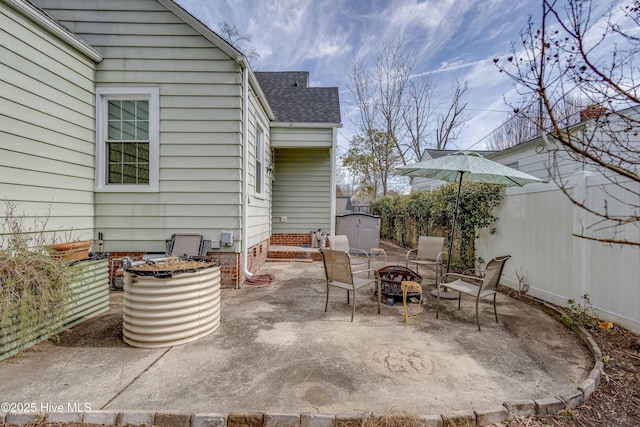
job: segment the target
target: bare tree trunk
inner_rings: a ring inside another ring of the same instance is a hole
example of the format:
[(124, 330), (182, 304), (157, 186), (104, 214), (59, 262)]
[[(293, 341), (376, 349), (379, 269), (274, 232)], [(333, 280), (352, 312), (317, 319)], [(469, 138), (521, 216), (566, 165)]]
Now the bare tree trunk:
[(437, 149), (442, 150), (446, 149), (447, 145), (458, 136), (463, 129), (466, 122), (464, 111), (466, 107), (466, 103), (462, 104), (462, 97), (468, 88), (467, 81), (462, 82), (457, 81), (454, 95), (449, 107), (445, 113), (439, 115), (438, 120), (438, 127), (436, 130), (436, 145)]

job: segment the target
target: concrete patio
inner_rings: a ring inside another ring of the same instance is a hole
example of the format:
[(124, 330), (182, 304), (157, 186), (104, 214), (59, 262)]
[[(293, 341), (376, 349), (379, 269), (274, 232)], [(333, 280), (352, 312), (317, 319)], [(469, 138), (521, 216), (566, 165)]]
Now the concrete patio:
[[(43, 342), (20, 355), (0, 362), (0, 394), (2, 402), (33, 402), (39, 411), (53, 405), (81, 404), (92, 411), (204, 413), (226, 414), (241, 411), (295, 414), (340, 414), (383, 413), (393, 407), (419, 414), (439, 414), (467, 412), (486, 413), (504, 410), (503, 402), (530, 402), (575, 394), (578, 385), (590, 375), (594, 359), (579, 339), (546, 313), (501, 294), (498, 298), (499, 323), (495, 323), (489, 299), (481, 304), (482, 333), (477, 330), (472, 299), (464, 298), (461, 312), (454, 301), (441, 302), (440, 319), (435, 319), (435, 300), (430, 296), (417, 319), (404, 326), (401, 303), (383, 307), (379, 316), (372, 288), (358, 293), (355, 319), (352, 324), (344, 292), (332, 289), (328, 313), (324, 312), (325, 289), (322, 262), (268, 262), (259, 273), (270, 273), (276, 276), (276, 283), (262, 287), (243, 286), (240, 290), (224, 289), (222, 295), (221, 327), (211, 335), (187, 345), (160, 349), (136, 349), (125, 344), (121, 337), (121, 293), (111, 293), (111, 310), (63, 334), (60, 341)], [(390, 248), (386, 265), (401, 263), (401, 251)], [(424, 274), (428, 289), (434, 288), (430, 274)]]

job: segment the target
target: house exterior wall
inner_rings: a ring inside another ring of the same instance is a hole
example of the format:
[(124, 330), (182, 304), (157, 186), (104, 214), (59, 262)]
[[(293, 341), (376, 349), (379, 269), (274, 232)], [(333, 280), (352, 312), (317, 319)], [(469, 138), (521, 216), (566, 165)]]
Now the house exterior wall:
[(272, 147), (277, 148), (324, 147), (331, 147), (333, 139), (333, 128), (293, 127), (274, 127), (272, 130)]
[[(269, 240), (271, 233), (271, 209), (272, 181), (273, 173), (268, 170), (273, 163), (271, 146), (270, 125), (269, 119), (259, 104), (255, 95), (252, 91), (249, 98), (250, 102), (249, 139), (249, 171), (250, 177), (249, 181), (250, 193), (248, 208), (248, 222), (247, 227), (248, 239), (247, 246), (254, 249), (257, 257), (261, 252), (261, 243)], [(258, 136), (256, 132), (259, 128), (263, 133), (263, 152), (262, 179), (264, 183), (263, 194), (256, 193), (256, 142)]]
[[(178, 232), (202, 233), (206, 239), (218, 240), (223, 229), (234, 232), (235, 244), (220, 252), (236, 253), (240, 251), (242, 200), (243, 149), (242, 144), (242, 69), (233, 59), (155, 0), (138, 0), (97, 2), (85, 2), (69, 0), (36, 0), (51, 16), (103, 54), (104, 60), (98, 68), (96, 79), (99, 87), (124, 86), (151, 86), (159, 89), (160, 119), (159, 190), (154, 192), (103, 192), (98, 189), (95, 196), (96, 232), (104, 232), (105, 251), (132, 251), (163, 252), (165, 239)], [(266, 207), (269, 202), (268, 197), (261, 200), (253, 198), (250, 207), (249, 246), (267, 238), (269, 219)], [(250, 120), (264, 119), (264, 114), (252, 96)], [(254, 127), (249, 124), (249, 142), (253, 143), (255, 135), (251, 135)]]
[[(571, 174), (585, 170), (585, 165), (582, 161), (572, 158), (562, 149), (555, 149), (550, 150), (546, 148), (545, 143), (540, 137), (530, 141), (490, 155), (487, 158), (547, 181), (551, 181), (555, 177), (567, 177)], [(583, 132), (585, 128), (579, 128), (576, 132)]]
[(18, 214), (40, 221), (47, 219), (46, 228), (55, 232), (57, 240), (93, 238), (94, 220), (93, 192), (94, 186), (94, 153), (95, 123), (93, 117), (95, 105), (94, 90), (95, 62), (22, 13), (1, 2), (0, 7), (0, 76), (0, 198), (15, 203)]
[[(275, 148), (275, 167), (274, 176), (272, 210), (273, 219), (272, 230), (273, 234), (285, 234), (308, 233), (312, 230), (320, 229), (324, 232), (329, 232), (331, 223), (331, 199), (333, 192), (331, 185), (331, 165), (330, 148)], [(272, 142), (276, 142), (276, 132), (272, 132)], [(286, 218), (286, 222), (281, 219)]]

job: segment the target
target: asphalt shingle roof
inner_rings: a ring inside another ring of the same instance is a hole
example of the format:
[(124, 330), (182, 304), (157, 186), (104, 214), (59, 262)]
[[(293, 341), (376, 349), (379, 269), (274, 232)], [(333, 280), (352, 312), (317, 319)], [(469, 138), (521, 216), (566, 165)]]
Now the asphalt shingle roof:
[(288, 72), (256, 72), (255, 74), (261, 87), (278, 122), (337, 123), (341, 123), (339, 96), (337, 87), (308, 87), (309, 73), (302, 71), (292, 71)]

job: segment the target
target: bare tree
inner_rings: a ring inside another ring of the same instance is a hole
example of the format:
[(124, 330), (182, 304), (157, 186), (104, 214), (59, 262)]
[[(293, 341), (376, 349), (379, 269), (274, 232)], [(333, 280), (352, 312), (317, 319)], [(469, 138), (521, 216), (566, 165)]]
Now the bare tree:
[[(546, 116), (542, 105), (538, 98), (526, 100), (522, 103), (522, 107), (513, 106), (513, 112), (505, 122), (501, 125), (491, 134), (491, 138), (487, 145), (490, 150), (502, 150), (538, 137), (541, 135), (541, 128), (550, 133), (554, 127)], [(555, 115), (559, 121), (561, 127), (565, 128), (574, 125), (580, 121), (580, 112), (586, 107), (584, 99), (571, 95), (567, 95), (562, 99), (553, 103), (555, 107)]]
[(358, 117), (354, 121), (356, 132), (365, 134), (376, 127), (377, 109), (377, 98), (375, 92), (376, 91), (371, 73), (362, 59), (355, 59), (353, 63), (348, 67), (347, 72), (348, 81), (347, 86), (357, 106)]
[(457, 138), (464, 128), (467, 118), (464, 112), (467, 104), (462, 102), (462, 98), (469, 86), (466, 81), (463, 82), (457, 81), (454, 94), (451, 103), (444, 113), (438, 114), (437, 127), (435, 131), (436, 141), (436, 148), (440, 150), (446, 149), (449, 142)]
[(406, 161), (410, 159), (420, 160), (423, 152), (428, 144), (428, 139), (432, 134), (431, 126), (434, 119), (433, 116), (434, 106), (432, 100), (432, 94), (435, 87), (432, 80), (429, 76), (421, 76), (410, 80), (407, 87), (404, 108), (402, 114), (406, 136), (406, 140), (402, 149), (405, 154), (403, 157)]
[(398, 143), (397, 133), (401, 132), (404, 95), (416, 57), (404, 50), (402, 41), (382, 41), (380, 52), (375, 58), (373, 67), (368, 68), (363, 60), (357, 58), (348, 69), (347, 74), (349, 81), (347, 85), (358, 108), (358, 116), (356, 120), (356, 135), (349, 144), (357, 150), (349, 158), (354, 159), (356, 154), (361, 161), (368, 159), (372, 162), (371, 169), (375, 174), (369, 174), (370, 179), (376, 175), (376, 182), (370, 182), (371, 193), (375, 198), (378, 194), (387, 195), (389, 179), (394, 173), (395, 167), (404, 162), (405, 152)]
[(245, 55), (249, 62), (254, 65), (260, 58), (260, 54), (254, 48), (249, 45), (253, 39), (251, 34), (241, 34), (236, 25), (230, 24), (228, 22), (222, 21), (218, 23), (220, 31), (220, 36)]
[[(377, 95), (377, 110), (383, 122), (379, 124), (379, 129), (384, 129), (387, 145), (394, 145), (397, 150), (403, 164), (406, 164), (405, 153), (395, 141), (399, 133), (402, 122), (402, 115), (404, 110), (405, 90), (409, 81), (417, 57), (415, 53), (404, 50), (402, 41), (382, 41), (380, 54), (376, 57), (373, 75), (376, 83)], [(384, 188), (384, 195), (387, 195), (387, 188)]]
[[(511, 54), (505, 60), (495, 59), (499, 69), (512, 78), (521, 94), (539, 97), (544, 112), (551, 124), (549, 131), (541, 129), (547, 148), (569, 156), (584, 163), (586, 167), (601, 173), (609, 182), (601, 187), (604, 197), (599, 200), (588, 200), (573, 193), (566, 177), (558, 176), (556, 181), (573, 203), (597, 218), (596, 225), (575, 234), (586, 239), (639, 246), (640, 242), (620, 234), (627, 224), (640, 225), (640, 137), (640, 101), (638, 97), (637, 62), (640, 39), (637, 35), (640, 28), (640, 0), (633, 0), (604, 11), (594, 9), (603, 5), (581, 0), (541, 0), (542, 11), (539, 27), (530, 18), (528, 27), (522, 32), (522, 44), (513, 45)], [(593, 106), (589, 111), (592, 115), (579, 130), (564, 126), (557, 114), (557, 103), (570, 93), (576, 94)], [(609, 230), (605, 237), (601, 230)]]
[[(361, 160), (383, 158), (385, 165), (379, 172), (383, 174), (378, 181), (382, 188), (371, 193), (388, 195), (390, 177), (395, 175), (395, 166), (420, 160), (424, 150), (430, 145), (439, 148), (443, 148), (462, 131), (466, 118), (464, 112), (466, 104), (461, 101), (467, 89), (467, 83), (457, 82), (451, 105), (441, 114), (434, 113), (441, 107), (433, 102), (432, 97), (435, 88), (431, 79), (427, 76), (413, 76), (412, 72), (418, 57), (414, 52), (406, 50), (402, 41), (394, 40), (381, 42), (380, 51), (370, 67), (361, 59), (354, 60), (347, 72), (348, 81), (347, 85), (358, 111), (355, 119), (356, 137), (351, 142), (352, 147), (356, 141), (360, 150), (364, 146), (368, 146), (373, 157), (360, 157)], [(395, 150), (395, 155), (391, 155), (390, 150)], [(370, 167), (379, 168), (379, 163)], [(367, 144), (362, 142), (368, 138)], [(384, 151), (380, 145), (384, 143)]]

